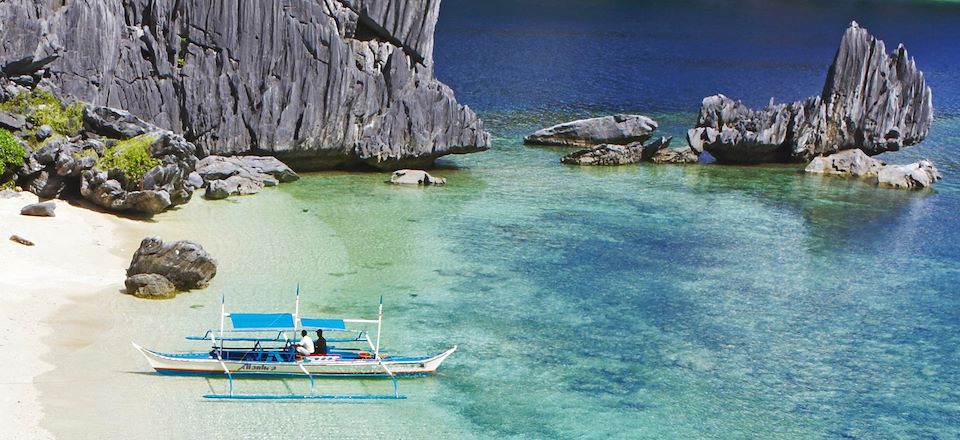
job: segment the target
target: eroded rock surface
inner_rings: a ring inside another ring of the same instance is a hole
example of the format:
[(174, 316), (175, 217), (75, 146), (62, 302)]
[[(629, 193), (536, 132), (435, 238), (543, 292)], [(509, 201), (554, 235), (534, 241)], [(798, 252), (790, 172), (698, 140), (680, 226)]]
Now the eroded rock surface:
[(168, 299), (176, 296), (176, 286), (165, 277), (154, 273), (148, 274), (138, 274), (128, 277), (125, 282), (126, 293), (142, 298), (155, 299)]
[(887, 165), (883, 161), (870, 157), (859, 149), (841, 151), (828, 156), (814, 158), (805, 169), (806, 173), (846, 176), (868, 179), (877, 185), (906, 189), (920, 189), (928, 187), (937, 181), (941, 179), (939, 172), (930, 161), (924, 160), (909, 164), (901, 165)]
[[(7, 77), (26, 75), (49, 83), (59, 95), (124, 110), (159, 127), (181, 134), (204, 154), (254, 153), (272, 155), (299, 168), (324, 168), (364, 165), (387, 169), (429, 164), (444, 154), (473, 152), (488, 148), (489, 138), (475, 112), (457, 103), (451, 90), (432, 76), (433, 35), (441, 2), (426, 0), (267, 0), (251, 2), (210, 2), (206, 0), (123, 0), (55, 2), (13, 1), (0, 3), (0, 19), (3, 23), (0, 66)], [(140, 128), (123, 123), (110, 125), (118, 135), (133, 136)]]
[(790, 162), (806, 162), (818, 155), (829, 154), (842, 150), (858, 148), (870, 155), (896, 150), (920, 142), (927, 136), (932, 120), (932, 94), (914, 61), (901, 44), (888, 55), (884, 43), (853, 22), (844, 34), (820, 95), (788, 104), (772, 104), (760, 110), (753, 110), (723, 95), (704, 98), (696, 126), (688, 134), (689, 145), (696, 150), (705, 149), (719, 161), (734, 163)]
[(209, 281), (216, 275), (217, 263), (197, 242), (183, 240), (167, 244), (157, 237), (148, 237), (143, 239), (127, 270), (127, 278), (140, 274), (158, 274), (170, 281), (180, 291), (206, 287)]

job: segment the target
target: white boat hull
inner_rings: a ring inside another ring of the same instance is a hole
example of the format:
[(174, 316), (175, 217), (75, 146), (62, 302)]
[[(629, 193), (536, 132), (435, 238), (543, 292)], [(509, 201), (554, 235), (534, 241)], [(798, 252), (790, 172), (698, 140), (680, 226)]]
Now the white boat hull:
[(422, 375), (433, 374), (445, 359), (456, 350), (455, 346), (438, 355), (423, 357), (402, 357), (393, 359), (389, 357), (381, 360), (371, 359), (341, 359), (336, 356), (311, 356), (294, 362), (270, 362), (219, 360), (211, 357), (206, 353), (184, 354), (168, 354), (160, 353), (141, 347), (134, 343), (134, 347), (141, 352), (156, 371), (163, 374), (208, 375), (240, 374), (261, 375), (286, 375), (349, 376), (388, 376), (386, 369), (397, 375)]

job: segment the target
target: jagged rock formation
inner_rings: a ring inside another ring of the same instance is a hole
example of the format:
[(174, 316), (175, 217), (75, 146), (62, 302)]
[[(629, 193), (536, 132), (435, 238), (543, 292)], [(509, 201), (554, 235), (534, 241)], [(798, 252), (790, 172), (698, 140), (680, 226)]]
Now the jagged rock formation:
[(619, 114), (610, 116), (577, 120), (556, 125), (539, 130), (524, 138), (524, 143), (529, 145), (570, 146), (588, 147), (600, 144), (607, 144), (624, 145), (635, 142), (643, 142), (649, 139), (658, 126), (655, 121), (645, 116)]
[(941, 178), (940, 174), (933, 164), (926, 160), (904, 165), (887, 165), (883, 161), (870, 157), (859, 149), (852, 149), (843, 151), (827, 156), (819, 156), (810, 162), (805, 169), (806, 173), (846, 176), (869, 179), (877, 185), (908, 189), (921, 189), (929, 186)]
[(922, 141), (927, 135), (932, 119), (932, 98), (923, 76), (902, 45), (887, 55), (884, 43), (853, 22), (845, 33), (830, 69), (821, 95), (789, 104), (771, 104), (762, 110), (751, 110), (741, 103), (720, 94), (703, 99), (696, 127), (688, 131), (688, 144), (695, 150), (705, 149), (719, 161), (735, 163), (787, 162), (806, 162), (818, 155), (828, 154), (847, 149), (858, 148), (870, 155), (896, 150)]
[(141, 274), (155, 274), (163, 277), (181, 291), (206, 287), (210, 280), (216, 275), (217, 265), (216, 261), (196, 242), (183, 240), (171, 243), (164, 243), (159, 237), (147, 237), (142, 240), (140, 245), (133, 257), (127, 272), (127, 282), (128, 292), (132, 285), (135, 290), (150, 280), (136, 279), (129, 279)]
[(125, 282), (126, 293), (142, 298), (155, 299), (169, 299), (176, 296), (176, 287), (165, 277), (161, 275), (152, 273), (148, 274), (138, 274), (128, 277)]
[(206, 154), (252, 153), (273, 155), (299, 168), (325, 168), (364, 165), (391, 170), (413, 164), (424, 165), (445, 154), (474, 152), (488, 148), (489, 137), (475, 113), (457, 103), (451, 90), (432, 76), (433, 33), (439, 10), (439, 0), (267, 0), (252, 2), (210, 2), (203, 0), (125, 0), (112, 2), (84, 1), (55, 3), (15, 0), (0, 4), (0, 68), (6, 77), (48, 82), (60, 95), (125, 110), (155, 125), (175, 131)]

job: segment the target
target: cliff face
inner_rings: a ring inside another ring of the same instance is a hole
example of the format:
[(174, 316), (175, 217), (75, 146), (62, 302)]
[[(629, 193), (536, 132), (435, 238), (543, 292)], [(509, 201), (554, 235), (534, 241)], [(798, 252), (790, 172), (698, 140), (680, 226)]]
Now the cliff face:
[(927, 136), (932, 120), (932, 94), (916, 64), (902, 45), (888, 55), (882, 41), (874, 38), (854, 21), (845, 33), (830, 69), (821, 95), (788, 104), (771, 105), (763, 109), (753, 110), (722, 95), (707, 97), (703, 101), (696, 127), (688, 131), (688, 142), (695, 148), (702, 147), (721, 162), (753, 163), (766, 162), (806, 162), (818, 155), (829, 154), (846, 149), (859, 148), (871, 155), (892, 151), (920, 142)]
[(9, 77), (43, 68), (39, 75), (62, 95), (126, 110), (157, 125), (177, 131), (207, 154), (253, 153), (274, 155), (298, 168), (326, 168), (366, 164), (385, 169), (427, 164), (442, 155), (486, 150), (490, 139), (474, 112), (456, 102), (452, 90), (432, 77), (433, 36), (440, 0), (260, 0), (253, 2), (210, 2), (206, 0), (77, 0), (58, 7), (44, 0), (14, 0), (0, 4), (0, 63)]

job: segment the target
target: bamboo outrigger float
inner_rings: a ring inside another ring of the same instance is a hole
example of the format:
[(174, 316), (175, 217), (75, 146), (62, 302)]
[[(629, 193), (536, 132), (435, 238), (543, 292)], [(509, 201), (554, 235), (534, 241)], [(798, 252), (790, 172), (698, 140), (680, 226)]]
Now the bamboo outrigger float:
[[(219, 331), (209, 330), (202, 336), (187, 336), (188, 340), (211, 341), (213, 346), (211, 351), (172, 354), (153, 351), (132, 343), (158, 373), (178, 375), (224, 375), (228, 378), (229, 390), (227, 394), (207, 394), (202, 397), (213, 399), (400, 399), (407, 398), (399, 394), (397, 377), (434, 374), (443, 361), (456, 350), (455, 346), (441, 353), (429, 356), (394, 356), (381, 353), (380, 340), (383, 311), (382, 296), (378, 308), (378, 319), (326, 319), (299, 317), (299, 288), (295, 313), (226, 313), (223, 298), (221, 302), (221, 319)], [(238, 394), (233, 393), (233, 376), (304, 376), (310, 379), (311, 394), (262, 395)], [(393, 381), (394, 391), (393, 395), (329, 395), (315, 394), (314, 381), (315, 377), (390, 377)], [(364, 344), (370, 350), (329, 345), (327, 353), (302, 356), (298, 354), (293, 344), (298, 338), (289, 338), (287, 333), (298, 329), (342, 333), (350, 333), (352, 337), (326, 339), (328, 343)], [(376, 325), (376, 336), (373, 340), (365, 330), (347, 328), (352, 324)], [(270, 337), (244, 336), (257, 333), (271, 333)], [(232, 330), (225, 329), (226, 318), (230, 318)]]

